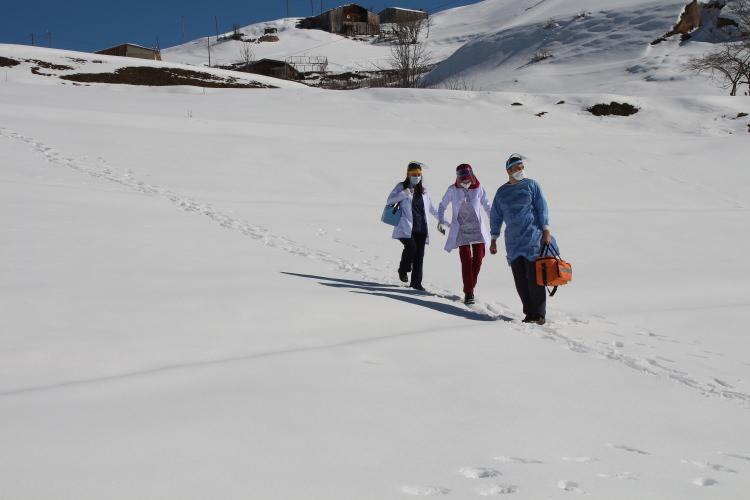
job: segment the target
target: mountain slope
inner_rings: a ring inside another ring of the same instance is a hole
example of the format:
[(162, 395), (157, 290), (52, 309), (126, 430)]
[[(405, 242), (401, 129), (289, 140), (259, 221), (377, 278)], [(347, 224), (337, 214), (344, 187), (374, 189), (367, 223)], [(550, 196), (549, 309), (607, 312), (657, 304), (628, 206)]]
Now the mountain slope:
[[(667, 95), (720, 94), (721, 90), (705, 78), (693, 75), (685, 70), (687, 60), (711, 47), (710, 43), (679, 43), (678, 37), (652, 47), (651, 43), (673, 28), (686, 2), (657, 2), (649, 1), (611, 2), (603, 9), (601, 3), (589, 1), (566, 2), (547, 0), (525, 8), (517, 5), (512, 21), (500, 24), (496, 31), (468, 42), (429, 74), (425, 83), (432, 86), (461, 86), (478, 90), (513, 90), (536, 92), (564, 92), (573, 89), (579, 92), (608, 92), (629, 95)], [(499, 8), (503, 0), (486, 0)]]

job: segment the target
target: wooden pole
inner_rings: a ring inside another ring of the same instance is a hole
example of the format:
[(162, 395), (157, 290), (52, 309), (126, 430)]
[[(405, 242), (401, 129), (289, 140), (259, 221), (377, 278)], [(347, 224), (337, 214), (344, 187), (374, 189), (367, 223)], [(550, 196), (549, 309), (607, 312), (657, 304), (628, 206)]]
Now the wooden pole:
[(208, 57), (208, 67), (211, 67), (211, 58), (210, 41), (210, 37), (207, 37), (207, 41)]

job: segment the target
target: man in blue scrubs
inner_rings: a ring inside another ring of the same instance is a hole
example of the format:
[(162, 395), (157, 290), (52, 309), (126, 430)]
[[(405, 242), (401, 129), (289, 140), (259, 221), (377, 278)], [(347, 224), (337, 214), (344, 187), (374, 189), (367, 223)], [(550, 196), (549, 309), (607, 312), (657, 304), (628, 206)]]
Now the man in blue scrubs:
[(497, 251), (496, 241), (500, 234), (502, 224), (506, 223), (505, 242), (507, 259), (513, 274), (516, 288), (523, 305), (524, 322), (544, 325), (546, 313), (546, 287), (536, 284), (535, 260), (540, 254), (542, 245), (551, 245), (556, 249), (556, 244), (550, 232), (548, 212), (548, 207), (540, 186), (536, 181), (525, 177), (523, 157), (514, 153), (506, 162), (506, 171), (510, 180), (496, 191), (490, 214), (490, 226), (491, 238), (490, 253), (494, 255)]

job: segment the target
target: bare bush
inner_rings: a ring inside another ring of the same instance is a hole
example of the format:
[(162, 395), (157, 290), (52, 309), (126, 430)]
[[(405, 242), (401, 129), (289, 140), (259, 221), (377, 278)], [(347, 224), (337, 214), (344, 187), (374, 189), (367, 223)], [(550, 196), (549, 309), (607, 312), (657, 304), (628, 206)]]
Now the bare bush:
[(531, 62), (534, 63), (553, 57), (552, 52), (548, 49), (544, 48), (540, 48), (532, 55)]
[(417, 87), (420, 76), (430, 68), (432, 58), (425, 46), (423, 36), (428, 31), (430, 19), (418, 19), (394, 24), (392, 31), (393, 40), (391, 46), (391, 56), (390, 60), (392, 68), (398, 76), (398, 86), (406, 88)]
[(433, 88), (440, 88), (449, 90), (466, 91), (475, 91), (479, 90), (477, 87), (476, 80), (463, 75), (455, 75), (446, 79), (442, 82)]
[(722, 88), (729, 89), (731, 96), (736, 96), (738, 88), (742, 85), (750, 85), (750, 48), (747, 44), (739, 43), (724, 43), (719, 50), (710, 52), (702, 56), (693, 58), (687, 63), (687, 69), (699, 74), (709, 74), (714, 81)]
[(255, 55), (253, 49), (249, 43), (243, 43), (240, 49), (239, 54), (240, 60), (243, 65), (247, 65), (255, 61)]

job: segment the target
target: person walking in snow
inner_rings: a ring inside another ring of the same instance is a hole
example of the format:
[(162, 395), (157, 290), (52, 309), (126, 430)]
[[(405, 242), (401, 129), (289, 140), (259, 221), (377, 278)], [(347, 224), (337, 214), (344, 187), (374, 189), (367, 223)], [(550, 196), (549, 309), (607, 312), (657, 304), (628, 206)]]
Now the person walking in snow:
[[(475, 304), (474, 291), (485, 253), (486, 247), (490, 242), (490, 236), (486, 225), (482, 218), (481, 213), (482, 207), (489, 215), (491, 207), (486, 191), (474, 174), (472, 168), (469, 164), (461, 164), (456, 169), (456, 181), (448, 187), (438, 209), (439, 224), (438, 229), (444, 233), (443, 226), (447, 224), (450, 228), (445, 248), (448, 253), (458, 247), (461, 264), (465, 304)], [(445, 210), (452, 204), (451, 224), (447, 223), (445, 219)]]
[(429, 243), (427, 216), (428, 212), (438, 219), (438, 213), (424, 185), (422, 176), (424, 164), (413, 161), (407, 165), (407, 175), (405, 180), (397, 184), (387, 198), (387, 204), (399, 204), (401, 212), (401, 217), (398, 224), (393, 231), (392, 238), (399, 240), (404, 246), (398, 271), (399, 277), (402, 282), (409, 282), (408, 272), (411, 272), (410, 288), (424, 291), (422, 284), (425, 245)]
[(544, 324), (546, 313), (546, 288), (536, 283), (535, 260), (540, 254), (544, 245), (550, 245), (557, 251), (557, 245), (550, 232), (548, 206), (539, 184), (535, 181), (525, 177), (525, 169), (523, 157), (513, 153), (506, 162), (506, 170), (509, 180), (497, 190), (490, 213), (491, 246), (490, 254), (497, 254), (496, 241), (500, 234), (502, 224), (506, 223), (505, 242), (507, 261), (511, 267), (517, 291), (523, 305), (524, 321), (528, 323)]

